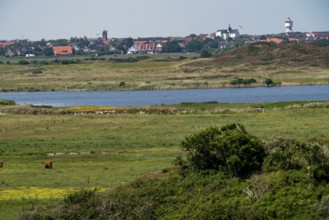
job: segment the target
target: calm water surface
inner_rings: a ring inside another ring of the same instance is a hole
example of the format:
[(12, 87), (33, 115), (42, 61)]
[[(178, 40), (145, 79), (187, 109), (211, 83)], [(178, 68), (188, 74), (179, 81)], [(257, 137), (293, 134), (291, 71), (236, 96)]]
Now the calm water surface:
[(329, 100), (329, 86), (298, 86), (294, 87), (284, 87), (262, 88), (217, 89), (204, 89), (182, 90), (160, 90), (138, 91), (109, 91), (87, 92), (26, 92), (0, 93), (0, 99), (7, 99), (16, 101), (17, 104), (49, 105), (56, 107), (85, 106), (145, 106), (167, 104), (178, 104), (184, 102), (203, 102), (214, 101), (227, 103), (264, 102), (293, 101), (302, 101)]

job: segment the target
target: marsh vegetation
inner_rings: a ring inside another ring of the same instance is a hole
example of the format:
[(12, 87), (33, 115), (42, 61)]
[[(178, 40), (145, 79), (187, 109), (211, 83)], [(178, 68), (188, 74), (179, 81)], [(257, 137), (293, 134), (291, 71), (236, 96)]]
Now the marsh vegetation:
[[(210, 126), (222, 126), (226, 124), (238, 122), (245, 125), (249, 133), (265, 140), (270, 140), (275, 136), (296, 139), (300, 141), (316, 140), (326, 146), (329, 142), (327, 135), (329, 131), (325, 121), (329, 110), (327, 102), (307, 102), (263, 103), (264, 112), (259, 110), (259, 104), (225, 104), (209, 102), (211, 103), (184, 103), (179, 105), (169, 106), (115, 108), (111, 107), (93, 107), (51, 108), (27, 106), (1, 106), (0, 151), (0, 160), (5, 163), (0, 170), (1, 174), (0, 187), (1, 192), (0, 205), (1, 211), (8, 220), (17, 217), (22, 208), (44, 204), (54, 204), (69, 193), (84, 189), (93, 189), (106, 190), (119, 186), (123, 186), (140, 177), (152, 173), (159, 173), (173, 166), (173, 161), (178, 155), (185, 156), (180, 145), (184, 138)], [(43, 168), (45, 160), (53, 160), (53, 169), (47, 170)], [(106, 114), (110, 111), (116, 113)]]

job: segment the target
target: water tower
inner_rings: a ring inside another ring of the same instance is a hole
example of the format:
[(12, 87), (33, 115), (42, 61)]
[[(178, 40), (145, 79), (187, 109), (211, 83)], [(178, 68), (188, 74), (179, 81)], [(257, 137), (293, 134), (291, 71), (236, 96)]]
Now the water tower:
[(285, 22), (286, 34), (288, 34), (292, 32), (293, 22), (289, 17)]

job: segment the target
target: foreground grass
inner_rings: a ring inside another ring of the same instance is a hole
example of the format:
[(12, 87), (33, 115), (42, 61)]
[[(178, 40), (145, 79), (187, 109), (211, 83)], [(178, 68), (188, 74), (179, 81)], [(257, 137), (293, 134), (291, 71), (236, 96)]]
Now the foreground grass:
[[(84, 188), (92, 188), (107, 189), (127, 183), (147, 173), (157, 172), (172, 166), (172, 160), (181, 153), (180, 144), (184, 137), (210, 126), (220, 126), (230, 123), (239, 122), (247, 127), (249, 133), (254, 134), (263, 139), (268, 139), (274, 136), (279, 136), (301, 140), (317, 139), (323, 143), (329, 144), (328, 108), (303, 108), (313, 104), (303, 102), (294, 103), (272, 103), (264, 104), (265, 112), (255, 110), (256, 104), (221, 104), (217, 103), (185, 104), (178, 106), (165, 106), (161, 108), (174, 108), (186, 109), (187, 113), (146, 114), (134, 113), (102, 115), (92, 114), (86, 114), (85, 108), (75, 109), (68, 109), (85, 114), (53, 115), (43, 115), (3, 113), (0, 117), (0, 160), (4, 161), (4, 167), (0, 169), (0, 212), (8, 215), (6, 219), (14, 219), (23, 207), (33, 201), (46, 204), (55, 201), (70, 192)], [(43, 162), (49, 159), (53, 161), (53, 169), (49, 170), (44, 169)], [(101, 107), (90, 107), (87, 112), (97, 110)], [(12, 206), (6, 205), (10, 203), (17, 204)]]

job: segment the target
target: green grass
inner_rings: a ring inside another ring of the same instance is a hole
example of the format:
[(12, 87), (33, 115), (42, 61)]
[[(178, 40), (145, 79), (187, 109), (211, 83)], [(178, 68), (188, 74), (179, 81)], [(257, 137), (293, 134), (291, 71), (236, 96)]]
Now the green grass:
[[(152, 114), (139, 114), (139, 109), (125, 109), (136, 113), (126, 113), (107, 115), (88, 114), (66, 115), (59, 114), (57, 109), (49, 109), (57, 113), (51, 115), (15, 114), (11, 112), (2, 113), (0, 123), (0, 160), (4, 162), (4, 166), (0, 171), (0, 213), (6, 212), (8, 219), (14, 219), (18, 214), (21, 208), (27, 205), (26, 201), (32, 199), (36, 201), (41, 198), (40, 203), (47, 203), (48, 200), (58, 201), (53, 192), (60, 189), (60, 198), (73, 190), (95, 187), (102, 189), (107, 189), (127, 183), (148, 173), (157, 172), (172, 166), (172, 160), (178, 155), (183, 154), (180, 149), (180, 142), (187, 136), (210, 126), (221, 126), (229, 123), (238, 122), (245, 125), (248, 131), (263, 139), (268, 139), (277, 136), (306, 140), (315, 138), (324, 143), (329, 143), (328, 133), (329, 127), (327, 122), (329, 111), (325, 102), (319, 103), (319, 108), (313, 108), (309, 102), (288, 102), (286, 103), (264, 103), (264, 113), (254, 108), (260, 104), (187, 103), (175, 106), (140, 107), (145, 110), (156, 108)], [(70, 108), (69, 110), (82, 113), (87, 111), (91, 112), (101, 109), (114, 109), (109, 107)], [(191, 113), (169, 113), (162, 114), (158, 112), (174, 108), (184, 110)], [(44, 169), (44, 160), (53, 160), (53, 170)], [(22, 192), (29, 186), (31, 192), (22, 198)], [(17, 204), (11, 207), (7, 205), (7, 201)], [(7, 108), (19, 108), (20, 107), (1, 107), (0, 112)], [(10, 190), (9, 197), (1, 197)], [(296, 104), (300, 108), (293, 108)]]

